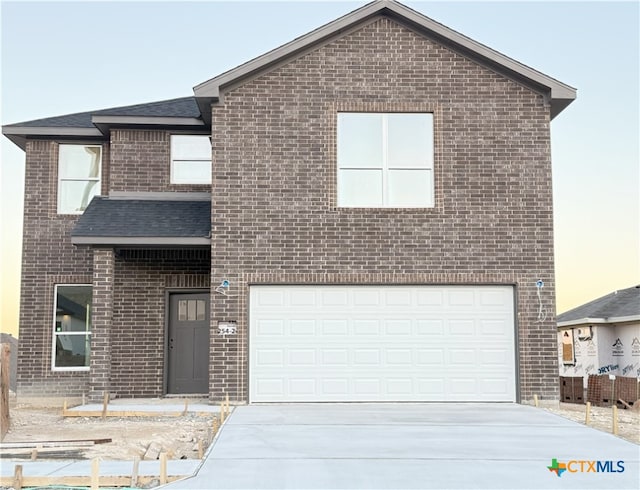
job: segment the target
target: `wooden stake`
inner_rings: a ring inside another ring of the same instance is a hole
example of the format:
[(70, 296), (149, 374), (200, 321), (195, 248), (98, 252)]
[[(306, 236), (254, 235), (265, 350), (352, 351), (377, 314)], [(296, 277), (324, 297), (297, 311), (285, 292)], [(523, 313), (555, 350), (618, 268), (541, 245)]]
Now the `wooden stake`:
[(538, 396), (537, 394), (534, 394), (534, 403), (535, 407), (539, 407), (539, 403)]
[(136, 487), (138, 482), (138, 478), (139, 468), (140, 459), (139, 457), (135, 457), (133, 462), (133, 466), (131, 480), (131, 487)]
[(612, 432), (614, 435), (618, 435), (618, 409), (617, 405), (614, 404), (612, 408)]
[(63, 404), (63, 416), (64, 414), (65, 413), (66, 413), (68, 407), (67, 400), (65, 397)]
[(198, 455), (198, 459), (202, 459), (203, 457), (203, 443), (201, 439), (198, 439), (197, 445)]
[(224, 402), (221, 402), (220, 407), (220, 423), (221, 425), (224, 423), (225, 417), (225, 409)]
[(183, 413), (182, 415), (185, 416), (187, 415), (189, 403), (188, 399), (185, 399), (185, 401)]
[(219, 421), (218, 417), (214, 416), (213, 418), (212, 425), (213, 432), (212, 439), (214, 438), (217, 433), (219, 428)]
[(38, 449), (34, 448), (31, 453), (31, 461), (36, 461), (37, 459), (38, 453)]
[(82, 405), (84, 406), (86, 403), (85, 397), (85, 393), (82, 393)]
[(227, 417), (230, 412), (230, 407), (229, 396), (227, 393), (225, 396), (226, 413)]
[(164, 452), (160, 454), (160, 484), (163, 485), (167, 483), (167, 454)]
[(103, 401), (103, 407), (102, 414), (102, 418), (106, 418), (107, 414), (107, 410), (109, 399), (109, 394), (108, 392), (104, 392)]
[(99, 490), (99, 474), (100, 462), (99, 458), (93, 458), (91, 468), (91, 490)]
[(591, 406), (591, 402), (587, 402), (586, 404), (585, 421), (585, 425), (589, 425), (590, 423), (590, 416)]
[(23, 469), (22, 465), (15, 465), (14, 474), (13, 486), (15, 490), (20, 490), (22, 489), (23, 481)]

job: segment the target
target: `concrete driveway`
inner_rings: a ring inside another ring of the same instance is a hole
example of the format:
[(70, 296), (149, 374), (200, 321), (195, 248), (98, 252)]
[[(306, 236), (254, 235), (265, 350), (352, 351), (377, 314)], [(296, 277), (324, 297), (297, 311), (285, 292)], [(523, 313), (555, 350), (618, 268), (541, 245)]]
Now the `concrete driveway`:
[[(508, 489), (530, 488), (589, 489), (593, 488), (640, 489), (640, 446), (532, 407), (513, 404), (293, 404), (289, 405), (253, 405), (237, 407), (223, 427), (196, 476), (170, 485), (165, 488), (204, 489)], [(554, 457), (559, 464), (576, 461), (559, 477), (548, 469)], [(597, 472), (598, 464), (591, 461), (600, 461), (600, 470), (619, 470), (618, 462), (622, 461), (623, 472)]]

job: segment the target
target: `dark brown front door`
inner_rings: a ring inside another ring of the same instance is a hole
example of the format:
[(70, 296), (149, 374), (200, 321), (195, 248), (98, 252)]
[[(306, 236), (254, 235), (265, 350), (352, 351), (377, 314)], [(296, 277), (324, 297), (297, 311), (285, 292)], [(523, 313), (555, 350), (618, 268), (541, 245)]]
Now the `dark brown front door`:
[(167, 390), (169, 394), (185, 394), (208, 393), (209, 341), (209, 293), (204, 293), (170, 294), (169, 309), (168, 369), (168, 383)]

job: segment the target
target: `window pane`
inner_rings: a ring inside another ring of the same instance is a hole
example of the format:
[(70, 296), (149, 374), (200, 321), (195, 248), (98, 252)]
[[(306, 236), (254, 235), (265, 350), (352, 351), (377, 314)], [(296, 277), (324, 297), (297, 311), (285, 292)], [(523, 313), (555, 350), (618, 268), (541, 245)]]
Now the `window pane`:
[(172, 160), (211, 160), (212, 156), (211, 144), (208, 136), (204, 135), (171, 135), (171, 142)]
[(429, 170), (390, 170), (388, 176), (388, 207), (433, 207), (432, 184), (432, 172)]
[(55, 342), (54, 361), (54, 367), (89, 367), (91, 320), (92, 286), (60, 286), (56, 288), (55, 305), (54, 338)]
[(58, 196), (58, 212), (62, 214), (67, 214), (80, 213), (85, 210), (93, 197), (99, 194), (99, 182), (95, 181), (62, 181), (59, 183)]
[(72, 178), (76, 179), (93, 178), (99, 179), (100, 173), (101, 147), (77, 145), (59, 145), (59, 179), (66, 179)]
[(188, 321), (195, 321), (197, 316), (196, 313), (196, 301), (194, 300), (188, 300), (188, 310), (187, 317)]
[(433, 202), (431, 176), (431, 170), (389, 170), (389, 174), (387, 182), (388, 186), (388, 207), (433, 207)]
[(337, 123), (337, 159), (339, 168), (363, 167), (372, 168), (382, 168), (382, 114), (354, 113), (339, 113)]
[(90, 335), (63, 335), (56, 335), (55, 362), (55, 367), (89, 367), (90, 342)]
[(203, 300), (198, 300), (197, 303), (197, 321), (201, 321), (205, 320), (205, 301)]
[(408, 114), (399, 113), (395, 114), (388, 114), (388, 168), (433, 168), (433, 115), (422, 113)]
[(178, 184), (211, 184), (211, 161), (176, 161), (171, 164), (173, 165), (171, 182)]
[(91, 286), (58, 286), (56, 297), (55, 328), (56, 332), (90, 332), (91, 328), (91, 313), (92, 291)]
[(381, 207), (383, 203), (382, 184), (382, 170), (340, 170), (338, 176), (338, 205), (346, 207)]
[(187, 301), (185, 300), (179, 300), (178, 303), (178, 320), (181, 321), (186, 321), (187, 319)]

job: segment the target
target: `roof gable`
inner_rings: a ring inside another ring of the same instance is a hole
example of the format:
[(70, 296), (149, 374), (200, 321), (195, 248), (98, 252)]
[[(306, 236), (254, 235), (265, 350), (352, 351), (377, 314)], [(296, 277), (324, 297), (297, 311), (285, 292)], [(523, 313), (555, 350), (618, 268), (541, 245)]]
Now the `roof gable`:
[(453, 50), (505, 76), (516, 80), (542, 93), (547, 97), (551, 107), (551, 119), (558, 114), (576, 98), (576, 90), (571, 87), (502, 54), (455, 31), (393, 0), (376, 0), (290, 42), (196, 86), (194, 92), (204, 119), (210, 118), (209, 105), (222, 97), (225, 91), (246, 81), (254, 78), (348, 33), (381, 16), (386, 16), (422, 35), (431, 38)]

